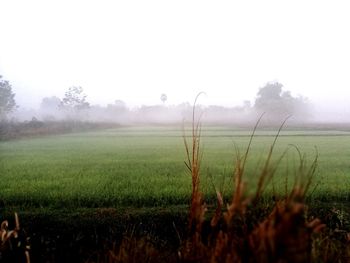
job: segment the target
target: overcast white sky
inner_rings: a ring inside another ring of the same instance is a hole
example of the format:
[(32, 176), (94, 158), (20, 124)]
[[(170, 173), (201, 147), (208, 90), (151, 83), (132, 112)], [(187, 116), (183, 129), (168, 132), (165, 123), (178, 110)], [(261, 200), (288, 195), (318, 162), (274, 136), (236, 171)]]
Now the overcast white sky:
[(39, 104), (42, 97), (55, 95), (61, 97), (69, 86), (78, 85), (83, 87), (91, 103), (107, 104), (121, 98), (130, 106), (160, 103), (160, 93), (167, 93), (169, 104), (192, 100), (199, 91), (207, 92), (207, 96), (202, 99), (203, 103), (230, 105), (241, 104), (244, 99), (253, 101), (259, 88), (269, 81), (279, 80), (294, 95), (300, 94), (321, 105), (330, 105), (336, 109), (349, 112), (350, 105), (350, 1), (295, 0), (255, 1), (193, 1), (189, 0), (164, 1), (86, 1), (62, 0), (58, 1), (38, 0), (26, 1), (0, 0), (0, 74), (12, 83), (18, 103), (26, 107), (33, 107)]

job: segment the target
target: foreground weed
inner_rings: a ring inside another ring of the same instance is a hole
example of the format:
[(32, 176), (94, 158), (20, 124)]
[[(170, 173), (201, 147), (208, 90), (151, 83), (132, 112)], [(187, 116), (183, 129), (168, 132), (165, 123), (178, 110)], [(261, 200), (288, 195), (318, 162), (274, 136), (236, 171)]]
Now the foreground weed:
[(15, 227), (13, 230), (9, 230), (9, 224), (7, 220), (6, 220), (1, 223), (0, 234), (0, 262), (25, 262), (29, 263), (30, 261), (29, 250), (30, 248), (28, 244), (29, 239), (25, 237), (24, 233), (20, 229), (19, 219), (17, 213), (15, 213)]
[[(188, 222), (188, 237), (182, 241), (176, 256), (177, 262), (203, 262), (208, 263), (225, 262), (260, 262), (264, 263), (279, 262), (347, 262), (350, 248), (350, 234), (344, 233), (345, 242), (341, 248), (332, 241), (324, 232), (325, 225), (317, 218), (308, 218), (305, 200), (313, 180), (317, 165), (317, 155), (311, 164), (307, 165), (305, 156), (294, 146), (289, 148), (273, 163), (272, 158), (274, 149), (281, 130), (285, 122), (281, 126), (274, 139), (262, 168), (258, 171), (259, 177), (255, 194), (248, 196), (244, 180), (245, 170), (255, 132), (262, 117), (258, 121), (251, 136), (245, 153), (241, 156), (238, 150), (233, 173), (233, 188), (231, 201), (225, 207), (222, 193), (217, 190), (217, 207), (210, 222), (206, 221), (207, 209), (200, 187), (200, 171), (202, 155), (200, 146), (201, 132), (200, 119), (195, 121), (195, 107), (198, 97), (197, 95), (194, 103), (192, 119), (192, 135), (190, 139), (183, 135), (187, 158), (185, 164), (190, 173), (192, 186), (191, 199)], [(295, 173), (293, 188), (288, 191), (288, 182), (286, 178), (285, 195), (280, 197), (274, 196), (272, 209), (263, 211), (266, 216), (260, 214), (263, 193), (272, 180), (278, 166), (288, 149), (294, 147), (299, 156), (299, 163)], [(143, 261), (152, 262), (162, 261), (153, 246), (143, 240), (124, 238), (120, 247), (110, 254), (111, 262), (135, 262), (142, 257)], [(209, 222), (209, 230), (203, 226)], [(346, 254), (341, 255), (345, 250)]]
[(169, 262), (167, 263), (177, 262), (177, 257), (175, 254), (162, 251), (149, 239), (145, 237), (138, 238), (131, 236), (129, 237), (124, 237), (120, 245), (116, 247), (109, 251), (109, 262), (121, 263), (124, 262), (132, 263), (145, 262), (150, 263)]
[(244, 155), (240, 157), (238, 149), (234, 172), (234, 184), (231, 202), (227, 206), (226, 211), (222, 213), (224, 203), (221, 193), (217, 190), (217, 208), (210, 224), (211, 228), (208, 241), (204, 238), (202, 229), (207, 208), (199, 188), (199, 166), (201, 157), (200, 146), (200, 126), (199, 121), (195, 124), (194, 114), (195, 110), (194, 104), (193, 112), (192, 135), (192, 152), (185, 139), (185, 146), (188, 159), (186, 165), (191, 173), (192, 181), (192, 195), (189, 220), (190, 231), (188, 240), (185, 241), (179, 252), (181, 261), (188, 262), (297, 262), (310, 262), (312, 253), (312, 235), (320, 231), (325, 226), (317, 219), (309, 221), (306, 218), (306, 205), (304, 204), (305, 196), (311, 184), (317, 163), (317, 156), (309, 168), (305, 166), (305, 161), (299, 151), (300, 161), (299, 168), (293, 189), (282, 199), (276, 202), (274, 207), (266, 219), (255, 225), (251, 226), (253, 219), (248, 216), (252, 214), (246, 211), (256, 209), (264, 190), (271, 180), (284, 153), (275, 164), (271, 162), (274, 148), (280, 132), (285, 122), (281, 126), (271, 146), (264, 164), (260, 172), (256, 193), (252, 196), (245, 196), (246, 187), (243, 181), (245, 167), (254, 135), (262, 115), (254, 128)]
[(196, 121), (195, 116), (196, 116), (195, 112), (197, 100), (201, 93), (199, 93), (195, 99), (192, 115), (192, 137), (191, 144), (188, 143), (184, 132), (183, 136), (187, 159), (187, 163), (185, 160), (185, 164), (189, 171), (191, 176), (192, 182), (191, 204), (190, 206), (191, 210), (189, 214), (189, 229), (190, 233), (200, 232), (200, 228), (204, 220), (204, 215), (206, 211), (206, 207), (203, 201), (203, 196), (200, 190), (200, 167), (201, 163), (202, 155), (200, 151), (200, 146), (201, 132), (200, 119)]

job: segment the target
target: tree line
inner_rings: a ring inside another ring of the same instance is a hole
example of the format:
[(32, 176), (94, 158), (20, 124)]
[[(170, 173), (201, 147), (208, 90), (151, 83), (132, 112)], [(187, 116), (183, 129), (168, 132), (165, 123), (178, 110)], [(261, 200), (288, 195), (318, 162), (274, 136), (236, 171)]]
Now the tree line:
[[(184, 103), (177, 105), (166, 105), (167, 98), (167, 94), (161, 94), (160, 99), (163, 104), (150, 106), (142, 106), (136, 109), (132, 110), (127, 107), (125, 102), (118, 100), (104, 107), (97, 105), (92, 105), (88, 102), (87, 97), (82, 87), (78, 86), (73, 86), (68, 88), (63, 97), (59, 98), (55, 96), (43, 98), (41, 102), (39, 119), (49, 120), (53, 121), (58, 119), (79, 120), (94, 120), (128, 122), (132, 121), (137, 122), (143, 121), (156, 122), (160, 122), (169, 120), (180, 121), (186, 116), (190, 116), (192, 107), (189, 103)], [(298, 121), (305, 121), (310, 119), (311, 115), (311, 109), (310, 104), (306, 98), (300, 96), (296, 97), (292, 96), (291, 92), (283, 89), (283, 85), (278, 82), (268, 82), (258, 90), (253, 106), (249, 101), (245, 101), (242, 106), (230, 107), (226, 107), (214, 105), (202, 107), (206, 114), (206, 118), (209, 122), (222, 121), (243, 121), (251, 118), (255, 120), (257, 115), (265, 113), (268, 118), (279, 122), (284, 118), (291, 116)], [(18, 110), (11, 84), (0, 76), (0, 117), (2, 121), (7, 120), (9, 116)]]

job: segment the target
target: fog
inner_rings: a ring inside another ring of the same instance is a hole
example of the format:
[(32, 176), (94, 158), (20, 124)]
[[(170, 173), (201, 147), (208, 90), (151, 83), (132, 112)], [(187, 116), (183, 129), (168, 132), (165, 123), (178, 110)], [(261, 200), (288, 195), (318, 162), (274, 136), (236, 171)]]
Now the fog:
[[(15, 122), (41, 121), (45, 122), (78, 121), (104, 123), (113, 123), (125, 125), (140, 124), (179, 124), (192, 121), (194, 101), (187, 101), (177, 104), (169, 104), (168, 95), (163, 92), (159, 97), (159, 102), (154, 104), (131, 105), (121, 100), (116, 100), (105, 105), (95, 104), (94, 98), (87, 95), (82, 87), (71, 86), (81, 91), (69, 90), (61, 98), (53, 94), (42, 98), (39, 104), (29, 108), (17, 103), (16, 108), (6, 116), (6, 119)], [(201, 122), (209, 124), (232, 124), (253, 126), (260, 116), (264, 113), (263, 123), (268, 126), (275, 126), (280, 124), (288, 117), (288, 124), (299, 125), (329, 123), (350, 123), (349, 105), (340, 103), (336, 100), (314, 104), (310, 99), (300, 95), (296, 96), (289, 91), (279, 82), (273, 80), (260, 87), (252, 100), (246, 100), (237, 105), (210, 104), (210, 95), (203, 92), (199, 96), (195, 109), (196, 115), (201, 117)]]
[[(18, 108), (6, 117), (15, 121), (80, 119), (86, 121), (112, 122), (124, 124), (139, 123), (173, 123), (191, 119), (192, 102), (199, 92), (206, 92), (199, 100), (204, 122), (213, 123), (253, 123), (263, 111), (267, 120), (278, 123), (291, 114), (290, 122), (298, 123), (329, 122), (341, 123), (350, 122), (350, 79), (348, 75), (350, 56), (350, 39), (348, 35), (350, 20), (347, 1), (300, 1), (283, 2), (274, 0), (262, 1), (230, 1), (218, 3), (207, 1), (130, 1), (126, 2), (104, 1), (62, 1), (55, 3), (39, 0), (29, 1), (3, 0), (0, 4), (0, 29), (2, 41), (0, 41), (0, 75), (11, 84)], [(63, 107), (42, 105), (43, 99), (55, 97), (62, 101), (67, 90), (72, 86), (82, 87), (90, 107), (74, 113)], [(286, 96), (267, 106), (256, 104), (259, 90), (268, 83), (281, 83)], [(161, 94), (167, 94), (167, 101), (160, 101)]]
[(271, 81), (258, 88), (256, 94), (252, 100), (246, 100), (237, 105), (228, 106), (220, 104), (210, 104), (210, 96), (203, 92), (199, 94), (194, 108), (195, 95), (192, 101), (187, 101), (177, 104), (169, 104), (168, 95), (164, 93), (160, 94), (158, 103), (146, 105), (132, 106), (121, 100), (116, 100), (106, 105), (94, 104), (94, 99), (87, 95), (82, 87), (76, 86), (69, 87), (61, 98), (54, 95), (42, 98), (40, 104), (32, 108), (26, 108), (20, 105), (7, 115), (7, 119), (15, 122), (42, 121), (56, 122), (67, 121), (76, 121), (106, 123), (113, 123), (125, 125), (140, 124), (178, 124), (192, 121), (193, 111), (195, 109), (196, 116), (200, 116), (201, 123), (214, 124), (234, 124), (248, 126), (252, 126), (262, 114), (264, 114), (263, 123), (268, 126), (280, 125), (288, 117), (288, 124), (299, 125), (329, 123), (350, 123), (348, 106), (335, 101), (331, 104), (313, 104), (311, 100), (300, 95), (296, 96), (278, 81)]
[[(8, 115), (8, 119), (15, 122), (42, 121), (56, 122), (67, 121), (78, 121), (108, 123), (116, 123), (124, 125), (141, 124), (179, 124), (192, 121), (193, 108), (194, 102), (185, 102), (178, 104), (169, 104), (165, 101), (152, 105), (144, 105), (131, 107), (121, 100), (117, 100), (107, 105), (89, 104), (85, 108), (79, 109), (76, 105), (72, 107), (63, 104), (63, 100), (55, 96), (43, 98), (41, 103), (38, 107), (29, 109), (19, 106), (15, 111)], [(277, 103), (269, 99), (262, 109), (258, 107), (258, 100), (251, 102), (247, 100), (236, 106), (210, 105), (203, 104), (208, 96), (207, 94), (201, 94), (198, 99), (195, 109), (195, 113), (202, 123), (209, 124), (232, 124), (248, 126), (252, 127), (261, 115), (265, 114), (263, 122), (267, 125), (280, 125), (285, 119), (289, 117), (289, 123), (298, 125), (302, 124), (326, 122), (335, 123), (347, 121), (347, 115), (341, 115), (337, 112), (324, 111), (319, 115), (314, 106), (307, 101), (298, 101), (299, 98), (295, 98), (295, 105), (290, 105), (286, 108), (286, 102), (281, 100)]]

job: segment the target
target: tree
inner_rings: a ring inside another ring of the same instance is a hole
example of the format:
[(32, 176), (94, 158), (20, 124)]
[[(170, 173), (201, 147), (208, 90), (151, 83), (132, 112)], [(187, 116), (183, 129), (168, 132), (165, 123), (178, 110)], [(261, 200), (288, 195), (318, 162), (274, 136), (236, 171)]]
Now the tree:
[(40, 107), (42, 118), (45, 121), (52, 121), (56, 120), (57, 117), (60, 117), (60, 107), (62, 102), (61, 101), (58, 97), (54, 96), (50, 97), (44, 97), (41, 102)]
[(40, 107), (41, 110), (48, 111), (54, 111), (58, 110), (62, 102), (61, 101), (58, 97), (54, 96), (50, 97), (44, 97), (42, 100)]
[(167, 100), (167, 95), (163, 93), (163, 95), (162, 93), (160, 98), (164, 105)]
[(107, 112), (109, 112), (114, 115), (117, 115), (126, 113), (128, 110), (128, 109), (125, 102), (121, 100), (114, 100), (116, 101), (112, 104), (108, 104), (107, 107)]
[(306, 99), (302, 97), (293, 97), (289, 91), (282, 91), (283, 85), (278, 82), (270, 82), (263, 87), (259, 89), (255, 103), (254, 108), (259, 112), (265, 112), (271, 117), (279, 121), (284, 118), (290, 115), (296, 120), (300, 120), (304, 119), (310, 115), (309, 106)]
[(127, 109), (126, 103), (124, 101), (120, 100), (115, 100), (114, 104), (112, 105), (115, 107), (119, 109)]
[(80, 112), (84, 110), (89, 109), (90, 105), (86, 100), (86, 96), (83, 92), (83, 88), (79, 86), (73, 86), (68, 89), (68, 90), (65, 94), (65, 95), (60, 105), (60, 108), (66, 110), (70, 115), (70, 117), (77, 118)]
[(0, 120), (1, 120), (5, 119), (7, 115), (17, 108), (17, 106), (14, 98), (15, 94), (12, 92), (12, 88), (9, 82), (9, 81), (2, 79), (2, 77), (0, 74)]
[(86, 109), (90, 106), (88, 102), (86, 102), (86, 97), (87, 97), (83, 92), (83, 88), (79, 86), (71, 86), (65, 94), (65, 96), (62, 100), (62, 101), (61, 105), (64, 107), (75, 108), (73, 109), (79, 110)]

